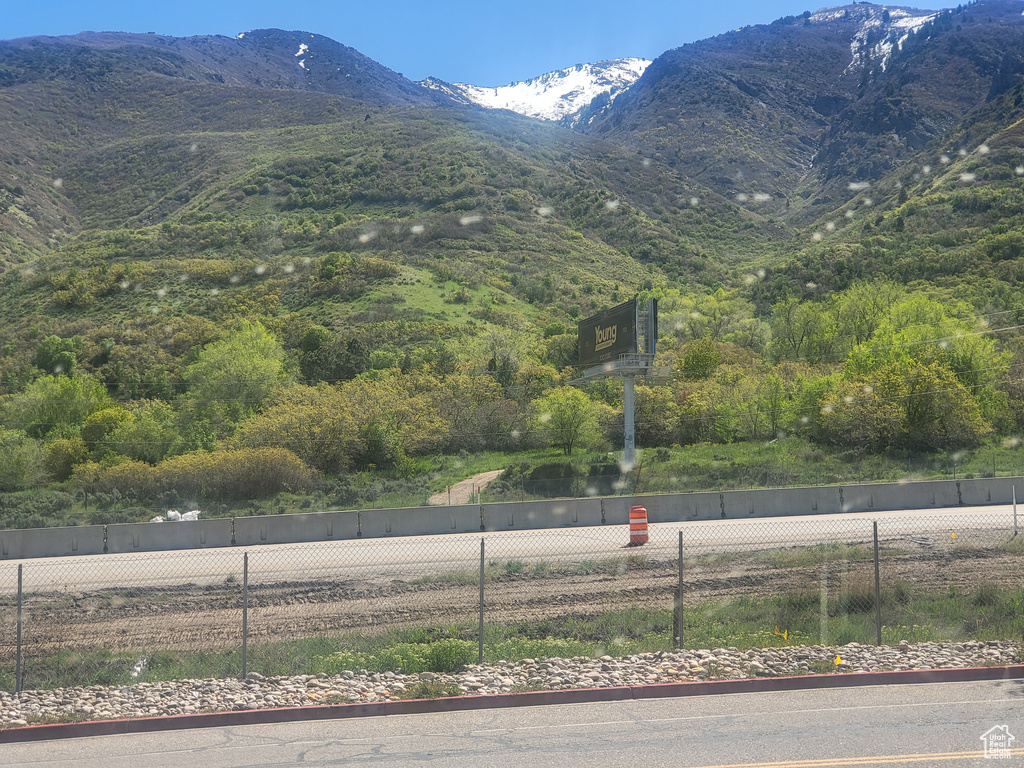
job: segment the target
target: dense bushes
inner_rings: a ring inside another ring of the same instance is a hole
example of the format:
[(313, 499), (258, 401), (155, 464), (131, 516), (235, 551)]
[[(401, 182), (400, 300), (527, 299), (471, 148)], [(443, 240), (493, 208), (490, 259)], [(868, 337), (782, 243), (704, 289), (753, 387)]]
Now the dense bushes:
[(196, 452), (170, 458), (154, 466), (141, 462), (129, 460), (110, 467), (103, 467), (92, 462), (78, 466), (73, 479), (79, 486), (92, 492), (110, 493), (116, 491), (125, 497), (133, 497), (138, 500), (153, 500), (164, 497), (198, 502), (202, 500), (231, 501), (265, 497), (284, 492), (313, 491), (318, 481), (318, 474), (291, 452), (282, 448), (249, 448), (212, 453)]

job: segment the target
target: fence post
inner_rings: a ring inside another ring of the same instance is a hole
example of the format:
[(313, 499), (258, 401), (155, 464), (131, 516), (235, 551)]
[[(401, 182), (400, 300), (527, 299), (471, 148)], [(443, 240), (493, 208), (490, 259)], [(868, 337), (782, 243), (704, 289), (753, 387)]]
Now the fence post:
[(1017, 507), (1015, 493), (1015, 484), (1012, 487), (1013, 510), (1014, 528), (1014, 536), (1016, 537), (1018, 534), (1018, 528)]
[(824, 646), (828, 646), (828, 561), (822, 563), (820, 591), (820, 643)]
[(22, 620), (23, 598), (23, 564), (18, 564), (18, 571), (17, 596), (17, 617), (16, 640), (16, 694), (22, 692)]
[(248, 551), (243, 554), (243, 606), (242, 629), (242, 679), (246, 679), (247, 675), (247, 652), (248, 618)]
[(484, 590), (485, 568), (485, 540), (482, 536), (480, 544), (480, 562), (479, 585), (479, 620), (478, 643), (478, 664), (483, 664), (484, 626)]
[(878, 529), (877, 520), (873, 522), (874, 562), (875, 590), (876, 626), (876, 645), (882, 645), (882, 630), (881, 607), (880, 584), (879, 552)]
[(678, 582), (677, 609), (675, 612), (675, 625), (674, 629), (677, 634), (677, 648), (683, 649), (683, 637), (684, 615), (683, 607), (684, 587), (683, 541), (683, 532), (681, 528), (678, 532)]

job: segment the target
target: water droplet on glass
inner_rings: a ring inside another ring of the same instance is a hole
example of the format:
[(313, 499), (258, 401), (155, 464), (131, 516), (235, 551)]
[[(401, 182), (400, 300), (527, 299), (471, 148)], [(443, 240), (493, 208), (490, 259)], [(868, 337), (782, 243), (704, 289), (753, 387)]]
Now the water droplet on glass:
[(985, 155), (989, 153), (990, 149), (987, 144), (983, 144), (978, 147), (978, 153)]
[(415, 235), (422, 234), (425, 230), (424, 225), (420, 224), (415, 224), (410, 227), (410, 232)]
[(643, 162), (642, 160), (642, 165), (645, 167), (650, 167), (652, 161), (648, 158), (644, 158)]
[(539, 415), (539, 419), (542, 423), (546, 423), (550, 421), (552, 417), (550, 413), (543, 413)]
[(766, 271), (763, 269), (758, 269), (755, 274), (756, 274), (758, 278), (763, 279), (766, 277)]
[(870, 181), (859, 181), (857, 182), (849, 182), (847, 185), (848, 190), (856, 192), (865, 190), (870, 188)]
[(239, 283), (241, 278), (237, 275), (232, 275), (230, 279), (230, 283), (234, 285)]
[(552, 207), (548, 206), (542, 206), (537, 209), (538, 214), (543, 217), (550, 216), (553, 212)]
[(482, 216), (478, 214), (471, 214), (463, 216), (459, 219), (460, 225), (465, 226), (473, 225), (482, 221)]
[(961, 157), (966, 157), (968, 153), (966, 149), (962, 148), (958, 151), (958, 155)]
[(952, 161), (951, 160), (949, 156), (945, 154), (942, 154), (939, 159), (940, 163), (946, 165), (944, 164), (948, 164)]
[(179, 275), (178, 280), (179, 282), (184, 283), (189, 281), (190, 277), (191, 276), (187, 273), (182, 273), (184, 274)]
[(696, 207), (698, 206), (700, 201), (698, 197), (691, 197), (689, 201), (690, 206), (692, 207)]
[(58, 177), (53, 179), (53, 186), (58, 188), (62, 187), (63, 183), (63, 179)]
[(736, 200), (741, 203), (749, 201), (748, 200), (748, 196), (744, 193), (740, 193), (735, 196)]
[(873, 205), (873, 199), (869, 198), (865, 198), (863, 201), (863, 205), (867, 207), (869, 207)]
[(295, 270), (295, 266), (291, 263), (287, 263), (284, 268), (284, 272), (287, 274), (292, 274)]
[(254, 268), (255, 274), (260, 275), (260, 276), (266, 273), (267, 269), (266, 265), (260, 264)]
[(854, 402), (854, 397), (849, 395), (848, 395), (843, 398), (844, 399), (844, 403), (849, 404), (853, 404)]
[(809, 290), (814, 290), (818, 287), (816, 283), (810, 281), (806, 283), (805, 284), (805, 288)]
[(844, 216), (848, 219), (852, 219), (855, 215), (853, 210), (851, 209), (845, 212)]
[(959, 179), (961, 183), (972, 183), (977, 179), (976, 174), (972, 173), (961, 173)]
[(619, 200), (607, 200), (604, 205), (607, 210), (614, 210), (618, 208), (621, 204)]
[(1018, 165), (1015, 169), (1015, 174), (1019, 176), (1024, 176), (1024, 165)]
[(870, 385), (865, 385), (863, 388), (863, 392), (866, 394), (872, 394), (874, 390), (872, 386)]
[(209, 291), (211, 296), (215, 296), (219, 295), (219, 291), (220, 292), (218, 288), (213, 288)]
[(826, 405), (822, 407), (821, 412), (824, 414), (829, 414), (833, 412), (833, 406), (830, 404), (826, 404)]
[(836, 226), (835, 222), (827, 222), (825, 226), (825, 229), (829, 232), (834, 232), (836, 228)]
[(358, 239), (360, 243), (365, 244), (369, 242), (375, 238), (377, 234), (375, 231), (370, 232), (366, 232), (359, 235)]
[(130, 288), (130, 284), (128, 280), (123, 280), (119, 283), (119, 287), (123, 290), (126, 290)]
[(160, 298), (162, 298), (166, 296), (168, 292), (166, 288), (162, 287), (156, 291), (156, 295)]
[(189, 148), (189, 152), (193, 153), (197, 152), (198, 147), (196, 143), (192, 143)]
[(922, 168), (922, 172), (926, 175), (930, 174), (932, 169), (930, 165), (924, 165)]
[(814, 232), (811, 236), (812, 241), (816, 242), (820, 242), (823, 238), (823, 236), (821, 232)]
[(771, 195), (764, 193), (756, 193), (753, 198), (755, 202), (767, 202), (771, 200)]

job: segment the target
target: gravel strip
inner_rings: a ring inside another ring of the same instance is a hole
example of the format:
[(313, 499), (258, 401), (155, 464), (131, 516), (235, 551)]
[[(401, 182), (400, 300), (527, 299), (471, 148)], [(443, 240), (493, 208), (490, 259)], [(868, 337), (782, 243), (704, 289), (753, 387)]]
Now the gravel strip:
[(853, 643), (843, 646), (794, 646), (745, 650), (725, 648), (657, 653), (618, 658), (526, 659), (486, 666), (469, 665), (454, 674), (348, 671), (332, 676), (326, 674), (268, 678), (253, 672), (246, 680), (224, 679), (189, 680), (143, 683), (120, 687), (95, 686), (26, 691), (18, 695), (0, 691), (0, 728), (18, 727), (34, 723), (153, 717), (195, 713), (408, 699), (418, 684), (425, 683), (470, 695), (536, 690), (551, 690), (643, 685), (687, 681), (789, 676), (802, 674), (908, 670), (1011, 665), (1019, 662), (1019, 646), (999, 641), (957, 643), (920, 643), (878, 647)]

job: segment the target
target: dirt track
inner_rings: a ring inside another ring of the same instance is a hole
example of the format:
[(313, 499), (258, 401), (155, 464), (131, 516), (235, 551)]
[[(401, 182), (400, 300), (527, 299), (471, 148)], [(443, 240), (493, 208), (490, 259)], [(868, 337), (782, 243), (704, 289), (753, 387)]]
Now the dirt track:
[[(215, 650), (238, 647), (241, 643), (242, 591), (238, 583), (204, 586), (34, 594), (26, 601), (24, 641), (26, 657), (50, 656), (55, 651), (96, 647), (149, 654), (156, 649)], [(250, 588), (248, 625), (251, 643), (261, 643), (351, 632), (374, 633), (391, 628), (473, 623), (478, 617), (479, 586), (466, 574), (422, 582), (395, 581), (382, 574), (371, 580), (335, 582), (283, 582)], [(551, 570), (491, 573), (485, 585), (486, 620), (506, 624), (557, 620), (637, 607), (671, 609), (678, 584), (677, 562), (623, 558), (617, 567), (594, 573), (581, 573), (579, 564)], [(883, 591), (900, 582), (943, 595), (953, 588), (968, 595), (982, 583), (1018, 588), (1023, 556), (994, 549), (936, 551), (925, 549), (886, 555), (881, 568)], [(767, 564), (754, 552), (707, 565), (685, 563), (685, 599), (688, 604), (758, 595), (807, 592), (821, 588), (821, 565), (783, 569)], [(830, 593), (846, 590), (869, 595), (874, 586), (871, 560), (829, 562), (825, 574)], [(13, 610), (5, 604), (0, 629), (0, 661), (14, 658)]]

